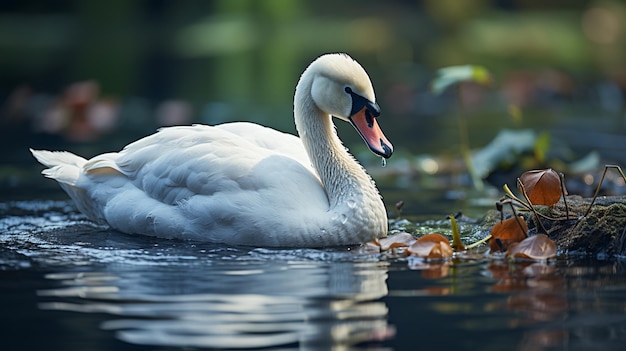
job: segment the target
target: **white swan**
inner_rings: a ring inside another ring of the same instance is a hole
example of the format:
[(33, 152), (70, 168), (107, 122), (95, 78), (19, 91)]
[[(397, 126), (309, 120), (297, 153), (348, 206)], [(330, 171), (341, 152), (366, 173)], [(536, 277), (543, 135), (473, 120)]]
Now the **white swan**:
[(156, 133), (127, 145), (120, 153), (106, 153), (88, 160), (67, 152), (31, 151), (36, 159), (48, 168), (41, 173), (56, 180), (75, 202), (79, 210), (95, 222), (106, 224), (122, 232), (207, 241), (237, 245), (285, 247), (317, 247), (353, 244), (387, 235), (386, 210), (374, 182), (342, 144), (335, 131), (332, 116), (351, 122), (374, 153), (386, 158), (392, 155), (392, 145), (382, 133), (376, 121), (379, 111), (368, 75), (358, 63), (345, 54), (328, 54), (316, 59), (305, 71), (297, 84), (294, 101), (294, 118), (300, 138), (252, 123), (237, 122), (211, 126), (200, 125), (162, 128)]

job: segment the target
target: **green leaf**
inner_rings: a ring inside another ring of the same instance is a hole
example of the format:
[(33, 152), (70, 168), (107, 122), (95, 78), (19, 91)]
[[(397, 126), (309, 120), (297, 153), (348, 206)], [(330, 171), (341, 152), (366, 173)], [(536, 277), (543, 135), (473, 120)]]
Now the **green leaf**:
[(536, 158), (539, 163), (544, 163), (546, 159), (546, 155), (549, 150), (550, 146), (550, 135), (547, 131), (543, 131), (537, 138), (534, 145), (534, 153)]
[(453, 242), (452, 247), (453, 247), (455, 251), (461, 251), (465, 250), (465, 247), (462, 242), (460, 236), (460, 231), (457, 224), (456, 220), (454, 216), (451, 215), (447, 217), (450, 219), (451, 223)]
[(452, 66), (439, 69), (436, 76), (431, 83), (431, 90), (436, 94), (440, 94), (448, 87), (455, 84), (466, 81), (470, 81), (485, 85), (489, 85), (492, 82), (491, 75), (487, 69), (481, 66), (471, 65), (464, 65), (462, 66)]

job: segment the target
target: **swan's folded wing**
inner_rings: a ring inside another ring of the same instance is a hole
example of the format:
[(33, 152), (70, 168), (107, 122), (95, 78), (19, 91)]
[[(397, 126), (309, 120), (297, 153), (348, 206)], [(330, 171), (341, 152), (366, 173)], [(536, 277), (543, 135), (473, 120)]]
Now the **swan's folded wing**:
[[(225, 128), (196, 125), (191, 127), (177, 127), (163, 128), (157, 133), (129, 145), (117, 155), (112, 167), (102, 159), (92, 165), (102, 168), (98, 172), (116, 171), (127, 176), (132, 183), (150, 197), (167, 204), (175, 204), (188, 199), (195, 195), (236, 194), (242, 191), (256, 192), (263, 189), (285, 186), (285, 181), (315, 183), (321, 189), (318, 178), (311, 170), (310, 165), (304, 166), (301, 160), (294, 159), (292, 155), (299, 155), (297, 148), (303, 146), (293, 143), (299, 139), (275, 131), (270, 137), (267, 145), (263, 145), (259, 132), (272, 133), (245, 123), (235, 123), (243, 128), (236, 128), (235, 124)], [(256, 134), (256, 138), (251, 138), (243, 129)], [(295, 168), (299, 171), (285, 173), (286, 168)], [(287, 151), (275, 150), (280, 145)], [(281, 143), (279, 139), (287, 140), (287, 144)]]
[(97, 156), (91, 159), (83, 165), (83, 170), (87, 175), (97, 179), (98, 176), (107, 175), (126, 175), (122, 170), (116, 163), (117, 153), (106, 153)]
[(309, 157), (306, 152), (299, 137), (291, 134), (280, 132), (274, 129), (262, 126), (254, 123), (242, 122), (237, 122), (233, 123), (227, 123), (216, 126), (219, 129), (231, 132), (236, 135), (243, 136), (249, 142), (261, 148), (271, 152), (289, 157), (299, 162), (314, 173)]

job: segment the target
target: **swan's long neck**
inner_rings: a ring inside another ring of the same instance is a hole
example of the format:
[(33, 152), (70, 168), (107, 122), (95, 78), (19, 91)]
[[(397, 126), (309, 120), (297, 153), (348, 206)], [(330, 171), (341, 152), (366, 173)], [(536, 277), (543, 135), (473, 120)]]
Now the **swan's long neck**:
[(318, 174), (327, 192), (331, 209), (346, 201), (348, 197), (355, 196), (364, 191), (363, 186), (370, 187), (372, 183), (363, 169), (347, 151), (337, 136), (330, 116), (321, 114), (315, 117), (307, 119), (298, 131), (312, 163)]
[(312, 79), (304, 75), (296, 88), (294, 112), (296, 127), (306, 151), (324, 186), (329, 200), (329, 213), (331, 217), (348, 216), (357, 228), (349, 228), (354, 229), (368, 228), (376, 235), (385, 235), (387, 228), (386, 211), (379, 194), (372, 180), (362, 167), (347, 150), (338, 137), (331, 116), (318, 108), (311, 97), (311, 91)]

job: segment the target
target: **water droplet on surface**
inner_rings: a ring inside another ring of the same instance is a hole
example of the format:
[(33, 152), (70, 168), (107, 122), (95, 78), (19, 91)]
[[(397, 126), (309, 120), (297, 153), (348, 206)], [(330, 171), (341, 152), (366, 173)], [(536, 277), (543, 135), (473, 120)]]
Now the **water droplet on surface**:
[(382, 167), (386, 167), (386, 164), (387, 162), (385, 158), (381, 158), (381, 165)]
[(352, 200), (347, 200), (346, 203), (347, 206), (352, 209), (356, 207), (356, 201)]
[(347, 217), (345, 214), (342, 214), (341, 217), (341, 223), (344, 224), (346, 223), (348, 218)]

